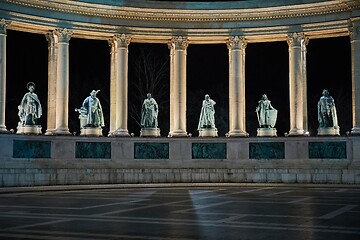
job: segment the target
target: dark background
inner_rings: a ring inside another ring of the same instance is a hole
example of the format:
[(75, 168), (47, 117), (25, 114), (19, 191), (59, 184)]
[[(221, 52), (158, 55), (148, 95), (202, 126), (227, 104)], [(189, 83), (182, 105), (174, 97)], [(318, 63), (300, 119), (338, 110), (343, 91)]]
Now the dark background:
[[(318, 39), (310, 40), (307, 50), (307, 67), (308, 121), (310, 135), (316, 135), (318, 126), (317, 117), (317, 103), (323, 89), (328, 89), (336, 103), (341, 135), (345, 135), (346, 131), (351, 130), (351, 60), (350, 41), (349, 37), (336, 37), (338, 38)], [(258, 126), (255, 109), (262, 94), (266, 93), (274, 106), (279, 111), (276, 126), (279, 137), (290, 130), (289, 99), (288, 46), (286, 42), (273, 42), (271, 43), (249, 43), (246, 49), (246, 118), (247, 132), (252, 136), (256, 136), (256, 131)], [(203, 45), (190, 44), (187, 50), (187, 131), (194, 136), (198, 136), (197, 127), (202, 101), (206, 93), (216, 102), (216, 125), (219, 131), (219, 136), (224, 136), (228, 130), (228, 51), (225, 44)], [(43, 107), (43, 115), (39, 121), (43, 128), (43, 133), (47, 128), (47, 103), (48, 45), (44, 35), (33, 34), (7, 30), (7, 80), (6, 125), (8, 129), (16, 129), (18, 119), (17, 108), (23, 96), (27, 92), (26, 85), (30, 80), (36, 84), (35, 91), (38, 95)], [(166, 44), (146, 44), (130, 43), (129, 48), (129, 115), (128, 128), (129, 132), (139, 136), (140, 128), (138, 124), (142, 102), (146, 95), (150, 91), (159, 104), (159, 126), (162, 136), (167, 136), (169, 129), (169, 50)], [(93, 89), (100, 89), (98, 96), (103, 108), (105, 120), (104, 136), (109, 130), (110, 70), (110, 49), (106, 41), (79, 39), (74, 38), (70, 39), (69, 56), (70, 87), (69, 96), (69, 131), (79, 133), (79, 124), (78, 115), (73, 109), (80, 107), (83, 101)], [(148, 84), (155, 76), (160, 76), (155, 87)]]

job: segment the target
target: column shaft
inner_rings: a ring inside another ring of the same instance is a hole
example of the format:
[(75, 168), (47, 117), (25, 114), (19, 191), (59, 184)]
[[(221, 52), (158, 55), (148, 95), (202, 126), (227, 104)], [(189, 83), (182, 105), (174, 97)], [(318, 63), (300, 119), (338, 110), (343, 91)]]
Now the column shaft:
[(247, 43), (243, 37), (234, 36), (236, 37), (230, 37), (227, 43), (229, 51), (229, 130), (228, 137), (246, 137), (249, 135), (246, 131), (246, 113), (245, 109), (246, 105), (245, 98), (245, 51)]
[(170, 94), (170, 99), (174, 101), (172, 103), (173, 117), (173, 128), (172, 137), (183, 137), (187, 136), (186, 127), (186, 50), (188, 46), (187, 38), (179, 36), (172, 38), (172, 46), (174, 49), (174, 58), (173, 81), (173, 85)]
[(8, 132), (5, 125), (5, 121), (6, 99), (6, 29), (10, 22), (3, 19), (0, 22), (0, 133), (6, 133)]
[(350, 29), (351, 49), (352, 72), (352, 124), (351, 135), (360, 135), (360, 19), (356, 19), (358, 20), (352, 22), (352, 28)]
[(54, 135), (56, 127), (56, 88), (57, 80), (56, 82), (57, 72), (57, 61), (58, 55), (57, 51), (58, 39), (57, 35), (53, 32), (46, 34), (46, 38), (48, 42), (48, 96), (47, 119), (47, 129), (45, 135)]
[(174, 87), (174, 48), (172, 47), (171, 40), (168, 44), (170, 51), (170, 130), (168, 136), (170, 136), (171, 138), (174, 128), (174, 111), (173, 107), (174, 98), (173, 100), (174, 94), (173, 95)]
[(68, 127), (68, 108), (69, 86), (69, 42), (72, 31), (65, 29), (58, 29), (54, 31), (59, 40), (57, 46), (58, 51), (56, 77), (56, 125), (55, 134), (60, 135), (69, 135), (70, 133)]
[[(115, 96), (115, 107), (113, 103), (114, 99), (112, 99), (112, 109), (116, 108), (115, 109), (115, 126), (111, 125), (117, 129), (109, 135), (113, 136), (122, 137), (126, 137), (130, 136), (128, 132), (127, 126), (128, 122), (128, 46), (131, 40), (131, 36), (124, 34), (116, 35), (112, 38), (115, 45), (115, 51), (113, 56), (111, 65), (113, 66), (112, 73), (114, 77), (112, 77), (112, 86), (115, 90), (111, 90), (113, 95), (111, 97)], [(113, 112), (113, 110), (110, 111)]]
[(304, 127), (304, 123), (308, 120), (303, 117), (308, 115), (304, 113), (306, 108), (304, 106), (307, 104), (305, 91), (306, 83), (306, 76), (304, 76), (304, 69), (305, 59), (302, 57), (304, 56), (302, 50), (305, 46), (305, 35), (302, 33), (294, 33), (288, 36), (289, 52), (289, 74), (290, 108), (290, 127), (289, 136), (301, 136), (305, 134)]
[(108, 41), (110, 48), (110, 99), (110, 119), (109, 136), (110, 136), (114, 133), (117, 128), (116, 123), (116, 79), (117, 73), (116, 75), (117, 57), (117, 48), (116, 43), (113, 39), (109, 39)]

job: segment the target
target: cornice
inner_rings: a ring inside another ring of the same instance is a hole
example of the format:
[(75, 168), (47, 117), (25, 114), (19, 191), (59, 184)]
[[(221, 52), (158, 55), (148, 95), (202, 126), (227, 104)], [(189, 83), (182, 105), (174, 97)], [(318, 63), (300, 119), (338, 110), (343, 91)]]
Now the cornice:
[(14, 5), (39, 9), (56, 12), (86, 16), (91, 17), (100, 17), (104, 18), (137, 21), (164, 22), (204, 23), (215, 22), (227, 22), (250, 21), (273, 20), (280, 19), (304, 17), (318, 16), (332, 14), (338, 14), (352, 11), (360, 9), (360, 0), (333, 0), (322, 2), (292, 5), (243, 9), (198, 10), (180, 9), (170, 9), (151, 7), (153, 8), (145, 8), (121, 6), (115, 6), (67, 0), (0, 0), (3, 2), (9, 3)]

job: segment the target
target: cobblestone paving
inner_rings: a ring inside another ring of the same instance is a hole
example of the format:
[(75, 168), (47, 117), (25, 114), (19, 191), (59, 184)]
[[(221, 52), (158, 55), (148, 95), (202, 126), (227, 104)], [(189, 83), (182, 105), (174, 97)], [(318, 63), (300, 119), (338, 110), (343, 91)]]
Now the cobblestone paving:
[(59, 191), (35, 191), (4, 193), (0, 193), (0, 239), (152, 239), (156, 240), (173, 239), (267, 239), (289, 239), (304, 240), (313, 239), (340, 240), (344, 239), (355, 240), (360, 239), (360, 188), (343, 186), (330, 187), (270, 186), (225, 187), (219, 186), (215, 187), (131, 188), (63, 190)]

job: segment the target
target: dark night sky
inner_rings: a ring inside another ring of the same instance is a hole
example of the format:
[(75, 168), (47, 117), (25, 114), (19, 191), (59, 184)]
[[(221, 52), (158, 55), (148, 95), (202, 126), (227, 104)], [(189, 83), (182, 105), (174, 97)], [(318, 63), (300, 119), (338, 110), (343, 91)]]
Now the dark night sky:
[[(308, 100), (309, 130), (311, 135), (316, 135), (317, 123), (316, 106), (323, 88), (328, 89), (335, 100), (337, 107), (341, 136), (351, 129), (351, 73), (350, 42), (349, 37), (310, 40), (308, 47), (307, 61), (308, 75)], [(279, 110), (276, 127), (280, 137), (289, 130), (289, 100), (288, 47), (286, 42), (274, 42), (272, 43), (249, 43), (246, 50), (246, 112), (247, 130), (251, 136), (256, 136), (257, 122), (255, 110), (258, 101), (265, 92), (275, 108)], [(209, 45), (193, 45), (188, 46), (187, 53), (187, 131), (197, 136), (197, 124), (200, 112), (201, 104), (205, 94), (209, 94), (217, 103), (215, 107), (216, 113), (216, 124), (219, 131), (219, 136), (224, 136), (228, 129), (228, 51), (225, 44)], [(6, 125), (8, 129), (16, 129), (18, 120), (17, 108), (23, 96), (27, 92), (26, 83), (32, 80), (36, 85), (36, 91), (45, 111), (39, 122), (45, 133), (46, 128), (47, 90), (47, 60), (48, 56), (47, 43), (44, 35), (33, 34), (8, 30), (7, 43), (7, 86)], [(82, 101), (88, 96), (92, 89), (102, 89), (98, 96), (104, 109), (105, 124), (104, 135), (107, 135), (109, 126), (110, 59), (109, 47), (106, 41), (90, 40), (72, 38), (70, 41), (69, 58), (70, 63), (69, 124), (70, 131), (79, 133), (79, 127), (78, 116), (74, 109), (81, 106)], [(134, 64), (141, 52), (151, 52), (157, 60), (169, 65), (169, 50), (166, 44), (143, 44), (131, 43), (129, 47), (129, 101), (140, 109), (142, 100), (145, 96), (139, 98), (139, 94), (132, 83), (136, 82), (137, 70)], [(162, 81), (165, 90), (160, 93), (152, 92), (160, 107), (159, 122), (162, 136), (166, 136), (169, 130), (169, 71), (165, 71), (165, 77)], [(140, 128), (129, 114), (128, 130), (138, 136)]]

